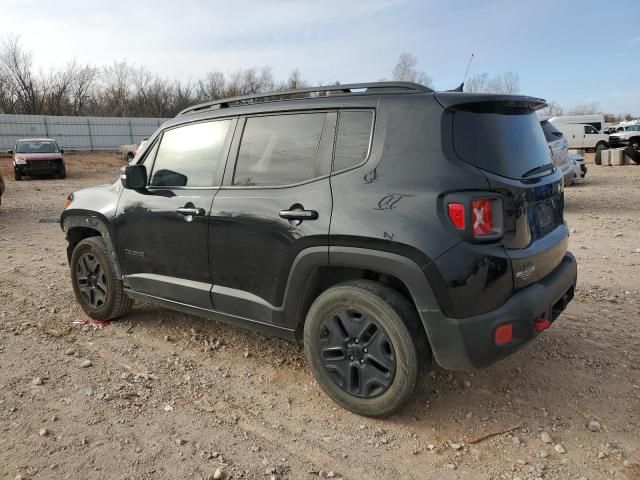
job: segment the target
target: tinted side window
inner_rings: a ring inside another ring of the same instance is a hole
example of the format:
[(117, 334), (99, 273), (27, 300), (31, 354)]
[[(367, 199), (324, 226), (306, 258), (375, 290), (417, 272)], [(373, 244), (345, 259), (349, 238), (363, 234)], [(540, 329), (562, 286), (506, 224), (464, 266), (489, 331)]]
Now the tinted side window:
[(233, 185), (248, 186), (267, 186), (291, 184), (313, 178), (316, 174), (316, 164), (319, 146), (327, 113), (306, 113), (285, 115), (247, 118), (244, 129), (233, 179)]
[(217, 167), (222, 158), (224, 146), (231, 120), (222, 120), (193, 124), (172, 129), (164, 132), (158, 148), (150, 182), (150, 186), (199, 187), (213, 186)]
[(596, 134), (598, 133), (596, 129), (593, 126), (589, 125), (585, 125), (584, 130), (586, 134)]
[(366, 157), (368, 152), (371, 135), (373, 118), (373, 113), (365, 111), (341, 111), (339, 117), (333, 165), (333, 170), (336, 171), (355, 165), (363, 161)]

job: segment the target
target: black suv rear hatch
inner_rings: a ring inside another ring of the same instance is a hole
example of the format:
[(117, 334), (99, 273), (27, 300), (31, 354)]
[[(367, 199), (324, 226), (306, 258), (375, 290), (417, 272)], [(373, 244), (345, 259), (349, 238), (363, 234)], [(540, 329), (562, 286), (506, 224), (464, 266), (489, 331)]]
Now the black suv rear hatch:
[(517, 96), (453, 93), (437, 93), (436, 98), (447, 110), (444, 118), (448, 118), (454, 152), (458, 158), (481, 169), (487, 179), (490, 191), (499, 193), (503, 201), (504, 235), (501, 241), (512, 260), (515, 288), (521, 288), (547, 275), (560, 263), (567, 249), (567, 233), (563, 218), (564, 200), (562, 173), (554, 167), (545, 137), (535, 111), (547, 104), (541, 99)]

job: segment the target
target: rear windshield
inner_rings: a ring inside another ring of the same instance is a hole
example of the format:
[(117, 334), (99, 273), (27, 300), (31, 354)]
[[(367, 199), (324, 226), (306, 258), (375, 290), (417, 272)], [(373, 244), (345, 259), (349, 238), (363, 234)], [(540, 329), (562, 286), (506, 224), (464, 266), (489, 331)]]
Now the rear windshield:
[(56, 153), (59, 151), (58, 147), (56, 143), (51, 141), (18, 141), (16, 147), (16, 153)]
[(504, 111), (496, 112), (456, 111), (453, 118), (453, 134), (455, 151), (462, 160), (486, 171), (510, 178), (519, 179), (526, 173), (536, 168), (551, 163), (546, 140), (540, 125), (540, 120), (534, 112), (518, 110), (512, 112)]
[(547, 142), (552, 142), (557, 140), (563, 137), (563, 135), (550, 121), (544, 120), (546, 121), (541, 122), (542, 129), (546, 138)]

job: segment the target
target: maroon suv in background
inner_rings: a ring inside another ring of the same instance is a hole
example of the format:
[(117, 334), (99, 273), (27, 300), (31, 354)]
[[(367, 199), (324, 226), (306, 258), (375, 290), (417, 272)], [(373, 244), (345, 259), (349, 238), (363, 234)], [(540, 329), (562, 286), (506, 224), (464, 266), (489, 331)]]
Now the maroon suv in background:
[(64, 161), (62, 155), (65, 151), (60, 149), (55, 139), (39, 138), (17, 140), (14, 150), (7, 151), (13, 155), (13, 164), (15, 175), (15, 180), (20, 181), (23, 176), (52, 176), (56, 175), (63, 180), (66, 176), (66, 171)]

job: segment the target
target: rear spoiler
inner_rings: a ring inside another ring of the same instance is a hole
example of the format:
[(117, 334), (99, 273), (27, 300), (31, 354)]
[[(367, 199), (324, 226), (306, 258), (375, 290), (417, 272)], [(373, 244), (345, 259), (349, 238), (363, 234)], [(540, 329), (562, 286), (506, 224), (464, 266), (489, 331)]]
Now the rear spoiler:
[(486, 111), (527, 110), (532, 112), (547, 107), (547, 101), (541, 98), (517, 95), (492, 94), (480, 93), (463, 93), (455, 91), (450, 91), (446, 92), (435, 92), (435, 99), (446, 109), (451, 110)]

